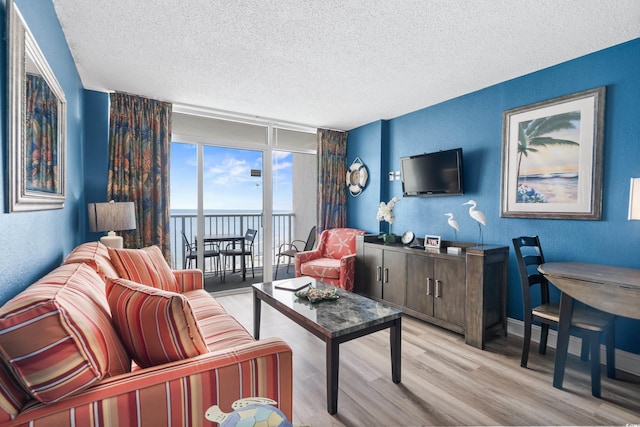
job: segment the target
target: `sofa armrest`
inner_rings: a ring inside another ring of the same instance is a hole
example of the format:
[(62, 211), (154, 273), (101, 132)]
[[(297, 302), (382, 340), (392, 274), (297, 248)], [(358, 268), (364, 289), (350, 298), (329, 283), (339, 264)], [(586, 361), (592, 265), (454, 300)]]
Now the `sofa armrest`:
[(204, 289), (203, 272), (198, 269), (188, 269), (186, 270), (172, 270), (173, 273), (178, 283), (178, 286), (181, 293), (192, 290)]
[(300, 269), (301, 264), (310, 261), (314, 259), (321, 258), (322, 256), (321, 252), (317, 249), (309, 251), (303, 251), (296, 253), (295, 258), (295, 276), (300, 278), (301, 272), (301, 267)]
[(280, 338), (270, 338), (172, 363), (143, 369), (106, 379), (90, 388), (63, 400), (45, 405), (37, 403), (24, 410), (6, 426), (28, 425), (30, 421), (36, 421), (36, 425), (80, 425), (84, 426), (115, 425), (125, 426), (136, 425), (138, 421), (143, 425), (203, 425), (205, 413), (210, 406), (218, 405), (223, 412), (231, 412), (231, 403), (240, 398), (258, 396), (273, 399), (288, 419), (292, 420), (292, 349)]

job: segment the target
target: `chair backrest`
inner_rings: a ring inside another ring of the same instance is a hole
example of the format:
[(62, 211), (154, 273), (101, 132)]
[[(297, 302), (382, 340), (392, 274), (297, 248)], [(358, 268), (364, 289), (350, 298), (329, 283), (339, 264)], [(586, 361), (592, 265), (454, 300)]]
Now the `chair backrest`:
[(182, 235), (183, 241), (185, 248), (187, 251), (191, 251), (192, 249), (191, 245), (184, 231), (181, 231)]
[(317, 233), (316, 234), (317, 227), (313, 226), (311, 229), (305, 244), (303, 251), (308, 251), (312, 250), (315, 244)]
[(544, 263), (544, 257), (538, 236), (527, 237), (527, 235), (512, 239), (517, 260), (523, 295), (523, 301), (525, 312), (531, 309), (531, 287), (537, 284), (540, 284), (541, 303), (549, 303), (549, 285), (547, 279), (536, 269), (539, 265)]
[(347, 255), (353, 254), (356, 252), (355, 245), (355, 237), (360, 234), (364, 234), (364, 231), (350, 228), (336, 228), (325, 230), (321, 233), (319, 242), (318, 249), (323, 256), (328, 258), (339, 259)]
[(247, 229), (244, 239), (245, 239), (245, 243), (251, 245), (252, 247), (255, 238), (257, 234), (257, 230), (253, 229)]

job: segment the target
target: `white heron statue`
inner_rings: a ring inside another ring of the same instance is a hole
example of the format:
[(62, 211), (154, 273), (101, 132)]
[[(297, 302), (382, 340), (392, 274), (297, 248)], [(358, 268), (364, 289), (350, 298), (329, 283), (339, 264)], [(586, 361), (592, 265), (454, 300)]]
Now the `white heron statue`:
[(454, 241), (457, 241), (457, 233), (460, 229), (458, 222), (454, 219), (454, 217), (453, 213), (446, 213), (445, 216), (448, 216), (448, 224), (453, 228), (454, 228), (455, 237)]
[(472, 205), (469, 209), (469, 215), (478, 223), (479, 231), (479, 244), (482, 245), (483, 243), (483, 235), (481, 225), (485, 227), (487, 223), (486, 221), (486, 217), (483, 212), (476, 209), (477, 204), (474, 200), (470, 200), (462, 204), (465, 205)]

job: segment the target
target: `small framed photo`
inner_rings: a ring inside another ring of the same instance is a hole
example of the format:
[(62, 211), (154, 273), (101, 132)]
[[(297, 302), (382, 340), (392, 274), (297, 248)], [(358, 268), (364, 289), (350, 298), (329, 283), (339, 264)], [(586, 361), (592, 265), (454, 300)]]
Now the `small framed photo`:
[(429, 235), (425, 235), (424, 244), (425, 249), (439, 249), (441, 245), (441, 237), (439, 236)]

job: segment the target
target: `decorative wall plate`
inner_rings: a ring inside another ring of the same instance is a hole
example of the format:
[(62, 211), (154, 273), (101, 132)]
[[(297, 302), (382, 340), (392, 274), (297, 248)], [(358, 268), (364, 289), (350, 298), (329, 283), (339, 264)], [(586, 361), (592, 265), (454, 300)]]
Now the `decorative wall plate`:
[(359, 157), (356, 157), (349, 168), (346, 175), (346, 183), (349, 191), (352, 196), (358, 196), (366, 186), (368, 175), (366, 167)]

